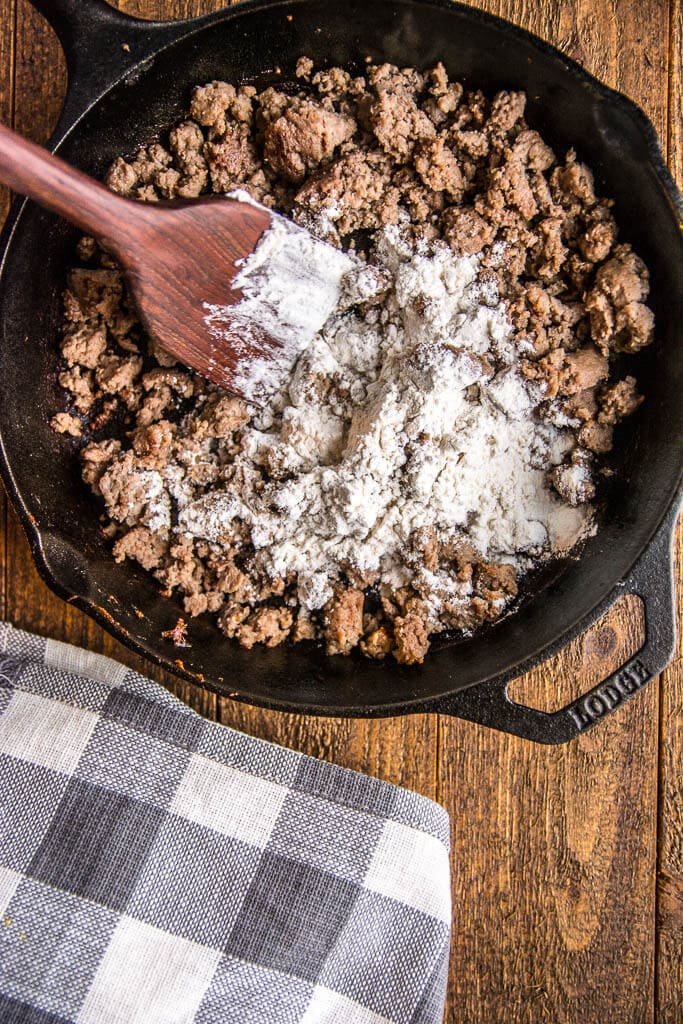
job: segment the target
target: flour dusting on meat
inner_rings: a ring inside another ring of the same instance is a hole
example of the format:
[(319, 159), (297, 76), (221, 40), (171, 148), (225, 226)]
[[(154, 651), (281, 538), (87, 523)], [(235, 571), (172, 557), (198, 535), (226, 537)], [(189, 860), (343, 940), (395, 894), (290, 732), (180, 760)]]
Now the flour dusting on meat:
[(322, 638), (330, 655), (359, 648), (368, 657), (421, 662), (433, 635), (445, 629), (470, 630), (499, 617), (515, 598), (522, 575), (541, 562), (572, 550), (595, 526), (592, 504), (616, 423), (640, 404), (635, 378), (614, 376), (613, 355), (636, 352), (653, 339), (647, 269), (627, 244), (618, 241), (611, 201), (596, 197), (592, 174), (570, 151), (562, 161), (524, 120), (524, 94), (467, 92), (439, 66), (426, 73), (381, 65), (355, 77), (339, 67), (321, 70), (302, 57), (299, 93), (214, 82), (195, 90), (188, 118), (130, 160), (117, 159), (108, 175), (113, 190), (142, 201), (241, 190), (335, 246), (341, 263), (353, 263), (331, 315), (299, 356), (281, 388), (258, 410), (208, 384), (144, 339), (116, 265), (87, 238), (81, 244), (82, 266), (71, 272), (65, 300), (62, 383), (71, 396), (71, 405), (52, 420), (56, 430), (87, 437), (82, 452), (84, 478), (104, 503), (116, 559), (131, 558), (155, 574), (164, 589), (181, 593), (187, 614), (215, 613), (222, 630), (245, 646)]
[[(247, 524), (258, 567), (270, 577), (296, 576), (296, 599), (305, 610), (320, 611), (333, 596), (335, 584), (348, 565), (398, 589), (413, 586), (437, 622), (444, 603), (468, 605), (472, 589), (447, 570), (429, 570), (421, 558), (408, 556), (416, 530), (453, 546), (468, 540), (483, 558), (508, 562), (517, 569), (572, 548), (591, 524), (590, 506), (569, 507), (546, 482), (546, 471), (560, 465), (574, 443), (571, 434), (532, 417), (533, 411), (544, 399), (544, 389), (524, 379), (512, 339), (512, 328), (491, 275), (481, 277), (477, 256), (456, 256), (443, 241), (421, 246), (421, 253), (403, 240), (400, 225), (380, 231), (371, 257), (378, 289), (361, 310), (353, 307), (334, 315), (301, 358), (292, 379), (276, 399), (243, 428), (231, 471), (237, 486), (214, 491), (189, 504), (178, 503), (177, 530), (217, 545), (234, 520)], [(264, 485), (262, 469), (267, 467), (270, 478)]]

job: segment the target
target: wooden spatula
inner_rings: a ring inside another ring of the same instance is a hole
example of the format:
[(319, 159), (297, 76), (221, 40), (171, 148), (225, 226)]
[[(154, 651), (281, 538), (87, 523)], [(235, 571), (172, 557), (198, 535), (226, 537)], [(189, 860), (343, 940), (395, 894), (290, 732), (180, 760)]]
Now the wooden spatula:
[[(349, 258), (242, 194), (242, 198), (216, 197), (148, 204), (125, 199), (38, 146), (0, 124), (0, 180), (94, 236), (113, 254), (124, 270), (148, 334), (175, 357), (221, 387), (259, 404), (277, 387), (299, 353), (334, 308), (340, 280), (351, 265)], [(273, 249), (280, 267), (297, 258), (305, 266), (291, 268), (284, 291), (263, 271)], [(232, 287), (234, 277), (248, 275), (249, 257), (263, 239), (265, 248), (247, 297), (245, 283)], [(278, 230), (269, 231), (277, 220)]]

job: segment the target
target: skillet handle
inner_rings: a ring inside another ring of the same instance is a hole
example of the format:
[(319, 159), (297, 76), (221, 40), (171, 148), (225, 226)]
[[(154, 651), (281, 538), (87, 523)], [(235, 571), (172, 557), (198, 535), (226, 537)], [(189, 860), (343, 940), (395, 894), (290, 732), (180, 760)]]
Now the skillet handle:
[(676, 519), (676, 506), (668, 516), (624, 583), (614, 590), (604, 610), (621, 596), (632, 594), (639, 596), (644, 603), (646, 638), (641, 649), (621, 667), (582, 696), (556, 712), (546, 713), (512, 701), (506, 692), (511, 679), (502, 682), (498, 680), (474, 686), (440, 703), (437, 710), (544, 744), (559, 744), (574, 738), (596, 724), (645, 686), (647, 682), (665, 669), (674, 654), (676, 637), (676, 616), (672, 553), (672, 544)]
[(142, 20), (120, 12), (104, 0), (30, 0), (33, 7), (46, 18), (56, 33), (64, 51), (68, 70), (68, 91), (59, 124), (53, 136), (55, 143), (61, 138), (61, 127), (69, 125), (81, 115), (93, 101), (134, 66), (150, 57), (155, 51), (178, 35), (179, 22), (159, 22)]

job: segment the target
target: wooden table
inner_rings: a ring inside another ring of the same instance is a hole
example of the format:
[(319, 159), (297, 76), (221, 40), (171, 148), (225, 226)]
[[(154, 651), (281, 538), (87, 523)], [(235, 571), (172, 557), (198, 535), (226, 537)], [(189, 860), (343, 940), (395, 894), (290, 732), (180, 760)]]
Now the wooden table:
[[(105, 652), (157, 678), (204, 715), (251, 733), (413, 788), (443, 803), (452, 814), (454, 921), (447, 1024), (635, 1024), (683, 1022), (683, 676), (681, 659), (601, 726), (565, 747), (545, 748), (460, 721), (434, 715), (366, 722), (314, 718), (261, 711), (224, 700), (165, 675), (115, 642), (86, 617), (51, 594), (36, 575), (20, 526), (0, 493), (0, 614), (16, 625)], [(680, 75), (683, 46), (683, 14), (677, 0), (482, 0), (478, 5), (520, 24), (556, 44), (606, 82), (632, 96), (651, 117), (673, 169), (683, 176)], [(37, 141), (45, 141), (57, 116), (65, 84), (64, 63), (54, 36), (26, 0), (0, 0), (0, 118)], [(515, 693), (548, 710), (587, 688), (639, 646), (643, 622), (638, 599), (626, 599), (589, 633), (554, 660), (515, 684)], [(223, 0), (127, 0), (118, 6), (142, 17), (185, 17), (221, 7)]]

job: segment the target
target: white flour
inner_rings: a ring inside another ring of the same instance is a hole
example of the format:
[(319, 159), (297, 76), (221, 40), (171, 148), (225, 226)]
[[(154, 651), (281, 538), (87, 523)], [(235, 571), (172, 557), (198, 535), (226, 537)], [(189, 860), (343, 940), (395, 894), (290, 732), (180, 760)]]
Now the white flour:
[(364, 266), (350, 277), (346, 302), (370, 299), (364, 306), (340, 306), (301, 355), (289, 383), (245, 428), (231, 483), (187, 505), (176, 487), (180, 531), (218, 545), (234, 518), (248, 524), (259, 562), (269, 575), (297, 574), (300, 603), (311, 610), (322, 607), (331, 596), (333, 583), (345, 566), (380, 571), (382, 579), (397, 587), (419, 579), (436, 612), (442, 600), (459, 592), (447, 573), (430, 573), (408, 553), (411, 534), (420, 527), (434, 527), (441, 539), (468, 539), (486, 559), (528, 569), (532, 562), (570, 549), (591, 527), (591, 508), (567, 506), (547, 485), (547, 469), (562, 462), (572, 443), (570, 432), (541, 423), (532, 412), (543, 396), (519, 374), (511, 327), (494, 285), (480, 274), (477, 257), (458, 258), (443, 243), (419, 253), (404, 243), (400, 228), (385, 228), (372, 256), (376, 267)]
[[(347, 254), (318, 239), (279, 214), (270, 211), (271, 225), (261, 238), (254, 252), (246, 258), (230, 286), (242, 292), (243, 298), (234, 305), (218, 306), (204, 302), (205, 322), (217, 342), (228, 342), (239, 358), (241, 348), (245, 357), (237, 362), (234, 383), (235, 391), (261, 405), (287, 380), (301, 351), (308, 346), (337, 306), (340, 298), (342, 278), (355, 266), (355, 260)], [(253, 359), (253, 349), (258, 347), (264, 333), (277, 343), (262, 359)], [(262, 208), (245, 191), (237, 190), (228, 194), (230, 198)]]

